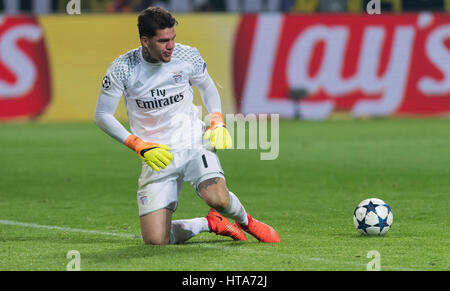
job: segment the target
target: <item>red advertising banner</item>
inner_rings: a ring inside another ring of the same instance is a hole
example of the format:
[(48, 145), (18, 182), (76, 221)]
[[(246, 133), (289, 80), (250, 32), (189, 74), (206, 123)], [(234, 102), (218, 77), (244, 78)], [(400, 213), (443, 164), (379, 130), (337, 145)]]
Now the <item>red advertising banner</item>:
[(272, 14), (250, 15), (243, 16), (236, 35), (233, 70), (235, 95), (237, 99), (238, 110), (243, 113), (276, 113), (288, 117), (293, 116), (295, 110), (290, 95), (291, 90), (304, 90), (308, 96), (300, 102), (300, 110), (303, 117), (309, 119), (322, 119), (327, 117), (335, 110), (347, 110), (354, 116), (420, 115), (427, 116), (450, 114), (450, 14), (414, 13), (409, 14), (358, 15), (329, 14), (313, 15), (292, 15)]
[(44, 39), (44, 35), (43, 31), (35, 17), (29, 16), (22, 16), (18, 17), (0, 17), (0, 120), (7, 120), (21, 118), (32, 118), (41, 114), (49, 103), (51, 95), (51, 84), (48, 59)]

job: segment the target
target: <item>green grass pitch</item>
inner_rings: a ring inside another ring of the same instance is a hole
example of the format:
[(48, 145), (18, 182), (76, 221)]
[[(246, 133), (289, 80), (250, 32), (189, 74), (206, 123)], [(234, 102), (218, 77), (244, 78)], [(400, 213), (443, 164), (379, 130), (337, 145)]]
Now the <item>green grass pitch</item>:
[[(182, 245), (158, 246), (144, 245), (141, 239), (136, 200), (137, 179), (140, 171), (140, 161), (135, 154), (105, 134), (92, 123), (42, 124), (8, 123), (0, 126), (0, 270), (65, 270), (71, 260), (66, 254), (73, 249), (79, 252), (81, 270), (207, 270), (215, 271), (328, 270), (365, 270), (371, 259), (366, 254), (374, 250), (380, 253), (380, 270), (450, 270), (449, 214), (450, 196), (450, 119), (400, 119), (391, 118), (375, 120), (339, 120), (319, 122), (280, 121), (280, 148), (278, 160), (262, 161), (258, 150), (230, 150), (219, 153), (229, 187), (241, 200), (249, 213), (256, 218), (273, 226), (280, 233), (282, 244), (262, 244), (249, 236), (248, 242), (239, 242), (209, 233), (203, 233)], [(355, 230), (352, 220), (353, 210), (361, 200), (373, 197), (384, 199), (391, 207), (395, 216), (392, 229), (384, 237), (364, 237)], [(186, 183), (174, 219), (182, 219), (205, 216), (209, 209)]]

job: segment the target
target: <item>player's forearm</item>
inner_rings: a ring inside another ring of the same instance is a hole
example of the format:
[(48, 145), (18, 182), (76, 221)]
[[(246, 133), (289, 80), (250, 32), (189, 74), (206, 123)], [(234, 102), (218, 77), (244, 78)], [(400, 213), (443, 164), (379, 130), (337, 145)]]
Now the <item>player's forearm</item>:
[(129, 133), (118, 120), (113, 116), (108, 114), (100, 113), (95, 115), (95, 123), (106, 133), (118, 141), (122, 143), (125, 143), (126, 138), (130, 135), (130, 131)]
[(117, 107), (119, 101), (113, 98), (108, 96), (100, 95), (98, 101), (95, 113), (94, 121), (98, 127), (102, 129), (106, 133), (121, 143), (125, 143), (125, 141), (130, 134), (130, 133), (114, 116), (115, 111)]
[(221, 101), (219, 93), (212, 79), (206, 71), (206, 76), (203, 81), (196, 84), (195, 84), (197, 88), (198, 88), (204, 104), (206, 108), (209, 113), (217, 112), (221, 112)]

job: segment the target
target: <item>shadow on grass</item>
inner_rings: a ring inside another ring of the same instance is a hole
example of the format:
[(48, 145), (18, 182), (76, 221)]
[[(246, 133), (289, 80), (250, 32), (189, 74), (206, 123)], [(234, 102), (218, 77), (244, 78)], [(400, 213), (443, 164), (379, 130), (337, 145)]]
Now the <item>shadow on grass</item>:
[(69, 261), (65, 256), (70, 249), (80, 251), (82, 270), (178, 270), (191, 267), (212, 268), (209, 262), (213, 262), (217, 265), (222, 265), (223, 256), (233, 255), (259, 244), (257, 240), (241, 241), (234, 241), (230, 238), (213, 236), (209, 234), (202, 234), (182, 244), (172, 245), (145, 245), (141, 237), (109, 237), (75, 233), (55, 232), (40, 233), (31, 231), (27, 233), (13, 234), (0, 238), (0, 242), (10, 243), (23, 249), (29, 249), (32, 257), (39, 260), (44, 265), (59, 269), (64, 267)]

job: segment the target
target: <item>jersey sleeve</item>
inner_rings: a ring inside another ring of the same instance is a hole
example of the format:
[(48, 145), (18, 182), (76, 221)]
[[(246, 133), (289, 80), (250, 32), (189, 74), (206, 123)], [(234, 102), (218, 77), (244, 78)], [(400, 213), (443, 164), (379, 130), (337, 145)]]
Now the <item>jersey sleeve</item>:
[(190, 68), (189, 75), (189, 79), (192, 84), (195, 85), (203, 81), (207, 77), (206, 70), (206, 63), (202, 57), (197, 49), (192, 47), (179, 44), (177, 44), (174, 53), (174, 57), (182, 60), (183, 61), (188, 63)]
[(192, 83), (195, 84), (204, 81), (206, 77), (207, 79), (206, 68), (206, 63), (201, 56), (199, 52), (196, 48), (192, 48), (191, 57), (192, 70), (191, 79)]
[(126, 89), (129, 77), (131, 72), (129, 61), (126, 55), (117, 58), (109, 67), (105, 75), (102, 80), (101, 89), (101, 94), (108, 96), (117, 97), (117, 96), (121, 97)]
[(98, 96), (94, 120), (97, 125), (105, 132), (120, 142), (124, 143), (125, 140), (130, 134), (114, 116), (116, 110), (120, 100), (127, 87), (129, 77), (131, 73), (130, 58), (126, 55), (124, 55), (119, 57), (109, 66), (105, 75), (102, 80), (100, 92)]
[(124, 143), (126, 139), (130, 134), (125, 128), (114, 116), (121, 97), (114, 97), (105, 95), (100, 93), (98, 97), (95, 112), (94, 120), (95, 124), (99, 127), (106, 133), (118, 141)]
[(209, 113), (217, 112), (221, 112), (221, 101), (219, 93), (216, 86), (215, 86), (214, 82), (207, 72), (207, 70), (205, 70), (206, 77), (201, 81), (196, 84), (196, 86), (199, 90), (202, 100), (206, 108)]

